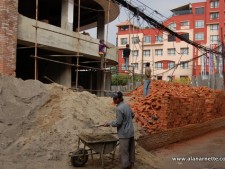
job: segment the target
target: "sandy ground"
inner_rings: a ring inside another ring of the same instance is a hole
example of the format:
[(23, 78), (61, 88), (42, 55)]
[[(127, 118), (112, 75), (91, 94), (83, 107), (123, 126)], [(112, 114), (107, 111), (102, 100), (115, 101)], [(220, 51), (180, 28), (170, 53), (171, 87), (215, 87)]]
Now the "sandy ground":
[[(104, 127), (95, 128), (94, 125), (103, 124), (104, 122), (113, 120), (116, 117), (114, 111), (115, 107), (112, 103), (112, 99), (105, 97), (100, 98), (87, 92), (82, 92), (76, 93), (64, 87), (55, 84), (49, 85), (45, 85), (37, 81), (30, 80), (25, 81), (11, 77), (6, 77), (0, 76), (0, 169), (74, 169), (70, 161), (69, 152), (77, 150), (78, 140), (77, 134), (86, 133), (90, 134), (95, 133), (113, 133), (117, 130)], [(138, 145), (136, 145), (136, 161), (134, 169), (220, 169), (225, 166), (224, 162), (220, 163), (218, 162), (214, 163), (206, 162), (202, 163), (194, 162), (181, 162), (171, 160), (172, 157), (207, 156), (224, 156), (225, 129), (211, 133), (202, 137), (181, 143), (172, 145), (165, 148), (150, 152), (146, 151)], [(120, 169), (119, 155), (117, 147), (116, 152), (115, 161), (112, 163), (108, 156), (104, 156), (105, 168)], [(91, 157), (82, 169), (98, 169), (102, 168), (100, 159), (97, 154), (92, 161)], [(140, 129), (135, 122), (136, 140), (140, 135)]]

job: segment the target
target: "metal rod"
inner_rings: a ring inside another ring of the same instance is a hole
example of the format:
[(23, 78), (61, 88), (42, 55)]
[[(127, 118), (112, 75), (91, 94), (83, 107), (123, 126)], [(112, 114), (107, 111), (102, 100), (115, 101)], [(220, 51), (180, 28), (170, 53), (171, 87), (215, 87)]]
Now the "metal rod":
[(35, 75), (35, 80), (39, 79), (38, 78), (38, 67), (37, 63), (38, 65), (37, 61), (38, 63), (37, 56), (37, 28), (38, 24), (37, 26), (38, 22), (38, 0), (36, 0), (36, 15), (35, 20), (36, 18), (35, 27), (36, 25), (35, 30), (35, 68), (34, 72), (35, 70), (34, 77)]

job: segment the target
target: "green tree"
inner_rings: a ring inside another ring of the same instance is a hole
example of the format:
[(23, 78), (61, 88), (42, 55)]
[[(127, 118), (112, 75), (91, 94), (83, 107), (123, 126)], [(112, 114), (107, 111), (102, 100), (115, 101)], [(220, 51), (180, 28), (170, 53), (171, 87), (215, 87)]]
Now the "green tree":
[(112, 74), (111, 85), (123, 85), (121, 86), (127, 85), (130, 77), (128, 76), (130, 75), (120, 74), (114, 74), (113, 76)]
[(188, 78), (177, 78), (172, 81), (174, 82), (186, 85), (190, 85), (191, 80)]

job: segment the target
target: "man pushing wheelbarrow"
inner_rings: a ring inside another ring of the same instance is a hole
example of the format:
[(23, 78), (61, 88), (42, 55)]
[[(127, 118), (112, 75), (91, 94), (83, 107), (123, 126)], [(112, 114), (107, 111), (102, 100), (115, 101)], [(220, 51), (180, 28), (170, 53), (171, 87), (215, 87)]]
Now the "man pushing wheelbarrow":
[[(118, 138), (117, 138), (111, 134), (101, 133), (96, 133), (88, 134), (82, 133), (78, 135), (79, 140), (78, 141), (78, 147), (76, 151), (68, 153), (71, 158), (71, 162), (74, 167), (80, 167), (84, 165), (88, 160), (90, 154), (93, 160), (93, 154), (100, 154), (100, 158), (102, 162), (102, 166), (104, 169), (104, 160), (103, 155), (108, 154), (112, 155), (112, 161), (113, 163), (115, 153), (115, 149), (118, 145), (117, 142), (119, 141), (120, 148), (118, 149), (120, 150), (122, 169), (131, 169), (134, 164), (135, 156), (135, 148), (134, 133), (134, 129), (132, 119), (134, 118), (134, 114), (131, 109), (129, 105), (123, 102), (123, 94), (120, 92), (118, 92), (113, 95), (113, 100), (116, 105), (116, 120), (109, 122), (104, 123), (106, 124), (100, 125), (96, 125), (93, 127), (98, 127), (103, 126), (107, 127), (109, 126), (113, 127), (117, 127)], [(83, 145), (83, 148), (80, 147)]]
[(110, 126), (115, 127), (117, 127), (117, 129), (119, 141), (120, 147), (119, 145), (121, 164), (123, 169), (132, 169), (135, 159), (135, 148), (134, 133), (134, 129), (132, 119), (134, 118), (134, 114), (131, 109), (129, 105), (123, 102), (123, 94), (120, 92), (118, 92), (113, 95), (113, 102), (117, 105), (116, 112), (116, 120), (109, 122), (107, 122), (103, 125), (106, 127)]

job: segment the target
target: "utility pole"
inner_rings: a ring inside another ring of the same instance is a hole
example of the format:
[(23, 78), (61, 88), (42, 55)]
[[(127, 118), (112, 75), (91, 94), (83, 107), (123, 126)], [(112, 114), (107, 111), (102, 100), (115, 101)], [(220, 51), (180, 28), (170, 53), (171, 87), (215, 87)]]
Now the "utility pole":
[[(131, 27), (131, 23), (130, 25), (131, 21), (131, 11), (129, 11), (129, 24), (128, 22), (129, 26), (128, 24), (129, 36), (128, 43), (131, 47), (130, 43), (131, 45), (130, 41), (131, 37), (130, 39), (131, 29), (130, 31)], [(128, 1), (131, 3), (131, 0)]]
[(225, 65), (224, 67), (225, 61), (225, 49), (224, 42), (223, 33), (223, 29), (221, 26), (221, 36), (222, 48), (222, 52), (221, 50), (222, 54), (222, 66), (223, 80), (223, 88), (225, 85), (225, 68), (224, 70)]
[(141, 40), (142, 46), (141, 44), (142, 50), (142, 54), (141, 58), (142, 56), (141, 61), (141, 70), (142, 80), (143, 82), (144, 70), (143, 72), (144, 68), (144, 64), (143, 66), (144, 62), (143, 64), (144, 60), (144, 35), (143, 33), (142, 42)]
[(132, 66), (132, 78), (133, 88), (134, 91), (135, 87), (135, 81), (134, 77), (135, 75), (134, 70), (134, 66)]

